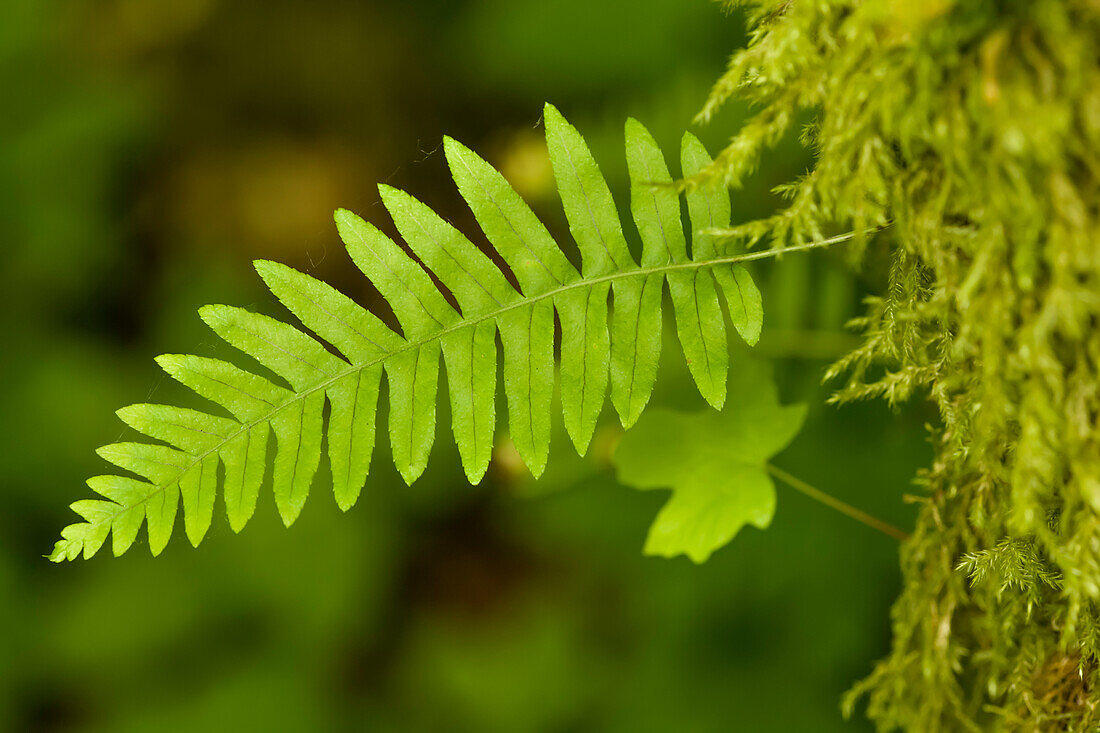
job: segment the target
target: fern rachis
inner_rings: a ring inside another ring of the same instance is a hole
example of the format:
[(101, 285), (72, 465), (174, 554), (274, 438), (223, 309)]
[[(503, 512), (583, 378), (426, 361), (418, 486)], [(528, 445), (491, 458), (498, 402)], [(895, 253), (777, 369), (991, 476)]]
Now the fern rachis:
[[(345, 511), (355, 502), (369, 470), (382, 372), (390, 383), (389, 433), (394, 463), (409, 484), (424, 471), (434, 436), (440, 354), (446, 366), (454, 435), (468, 479), (476, 484), (487, 469), (495, 434), (496, 334), (500, 333), (511, 438), (533, 474), (543, 471), (549, 448), (555, 313), (561, 325), (561, 393), (565, 426), (578, 452), (585, 453), (610, 384), (611, 400), (626, 427), (637, 421), (652, 391), (659, 356), (663, 283), (668, 277), (680, 342), (702, 396), (716, 408), (724, 402), (727, 363), (725, 327), (715, 285), (724, 292), (735, 328), (751, 344), (759, 335), (761, 315), (759, 292), (740, 262), (771, 255), (767, 252), (720, 256), (706, 230), (729, 225), (729, 194), (717, 182), (686, 194), (694, 233), (690, 257), (680, 221), (680, 202), (660, 149), (639, 122), (627, 121), (627, 153), (632, 185), (631, 209), (643, 242), (641, 266), (631, 256), (610, 192), (581, 135), (547, 104), (546, 130), (551, 159), (570, 229), (581, 251), (583, 275), (575, 269), (538, 219), (496, 170), (457, 141), (445, 139), (446, 157), (461, 194), (521, 287), (518, 292), (485, 254), (425, 205), (397, 189), (380, 186), (383, 202), (420, 265), (378, 229), (342, 209), (335, 222), (353, 260), (393, 308), (403, 335), (327, 284), (274, 262), (258, 261), (255, 266), (271, 291), (303, 324), (342, 354), (340, 358), (314, 337), (275, 319), (230, 306), (205, 306), (199, 313), (217, 334), (286, 381), (290, 389), (223, 361), (191, 355), (164, 355), (157, 362), (177, 380), (228, 411), (232, 418), (163, 405), (133, 405), (118, 412), (133, 429), (164, 444), (118, 443), (99, 449), (102, 458), (139, 477), (99, 476), (87, 482), (103, 499), (79, 501), (71, 506), (85, 521), (66, 527), (51, 556), (55, 561), (93, 555), (112, 533), (115, 555), (130, 548), (145, 520), (152, 552), (160, 553), (170, 537), (181, 498), (186, 534), (197, 546), (210, 526), (219, 482), (231, 528), (238, 532), (253, 514), (264, 474), (269, 433), (275, 432), (277, 446), (271, 480), (278, 510), (287, 526), (299, 516), (321, 458), (324, 402), (329, 404), (327, 443), (336, 500)], [(709, 156), (694, 136), (684, 135), (681, 172), (687, 178), (710, 163)], [(457, 311), (434, 285), (427, 271), (434, 273), (456, 298)]]

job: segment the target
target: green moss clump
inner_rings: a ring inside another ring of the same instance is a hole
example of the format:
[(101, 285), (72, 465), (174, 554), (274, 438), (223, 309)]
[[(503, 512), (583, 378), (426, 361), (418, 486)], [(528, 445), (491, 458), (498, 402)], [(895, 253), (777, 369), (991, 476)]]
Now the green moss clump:
[[(859, 321), (866, 340), (829, 372), (847, 379), (834, 398), (839, 401), (879, 397), (895, 402), (926, 393), (939, 407), (943, 422), (935, 429), (936, 458), (925, 474), (919, 525), (902, 550), (904, 589), (893, 610), (893, 652), (847, 698), (848, 708), (861, 699), (880, 730), (1096, 731), (1100, 725), (1100, 620), (1100, 210), (1100, 4), (1094, 0), (924, 0), (789, 0), (751, 6), (755, 29), (749, 47), (735, 55), (702, 114), (704, 119), (732, 95), (754, 101), (758, 110), (708, 172), (735, 185), (753, 167), (761, 151), (811, 114), (804, 136), (816, 159), (807, 176), (785, 188), (790, 205), (768, 220), (735, 228), (729, 235), (751, 240), (771, 237), (777, 247), (817, 238), (835, 227), (889, 228), (868, 241), (889, 249), (892, 265), (887, 286)], [(854, 250), (855, 259), (867, 256), (866, 242)]]

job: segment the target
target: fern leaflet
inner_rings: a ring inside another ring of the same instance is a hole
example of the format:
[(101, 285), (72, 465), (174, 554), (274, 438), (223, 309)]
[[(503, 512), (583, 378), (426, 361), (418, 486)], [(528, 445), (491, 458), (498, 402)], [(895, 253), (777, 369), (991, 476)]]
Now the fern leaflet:
[[(662, 294), (667, 277), (680, 341), (701, 395), (718, 409), (726, 397), (727, 339), (717, 289), (723, 290), (734, 327), (750, 345), (759, 337), (762, 316), (760, 295), (747, 271), (738, 263), (761, 255), (721, 256), (707, 230), (729, 226), (729, 194), (719, 182), (698, 186), (685, 194), (694, 233), (690, 255), (682, 226), (679, 197), (660, 149), (640, 122), (626, 122), (626, 150), (631, 183), (631, 210), (643, 244), (640, 267), (630, 253), (611, 193), (583, 138), (551, 105), (545, 106), (545, 126), (551, 162), (568, 222), (581, 254), (582, 272), (576, 270), (526, 203), (494, 168), (459, 142), (446, 137), (444, 148), (453, 178), (492, 246), (515, 275), (520, 292), (484, 253), (422, 202), (399, 190), (380, 185), (381, 199), (416, 259), (372, 225), (344, 209), (335, 213), (336, 225), (352, 259), (394, 309), (402, 334), (327, 284), (278, 263), (258, 260), (255, 267), (273, 294), (319, 339), (273, 318), (225, 305), (204, 306), (199, 315), (220, 337), (285, 380), (285, 386), (224, 361), (192, 355), (163, 355), (157, 361), (170, 376), (226, 410), (230, 417), (164, 405), (140, 404), (120, 409), (119, 417), (136, 431), (161, 443), (116, 443), (99, 449), (100, 456), (131, 475), (94, 476), (87, 484), (103, 498), (79, 501), (71, 507), (84, 520), (66, 527), (50, 558), (56, 561), (94, 556), (110, 535), (116, 556), (131, 547), (144, 521), (154, 556), (169, 540), (181, 500), (187, 537), (197, 546), (211, 525), (219, 484), (231, 529), (238, 532), (252, 516), (264, 478), (270, 433), (276, 438), (271, 485), (279, 514), (288, 527), (303, 508), (326, 441), (336, 501), (344, 511), (354, 504), (370, 470), (381, 376), (388, 378), (390, 440), (394, 463), (408, 484), (424, 472), (434, 438), (440, 355), (445, 365), (455, 439), (467, 478), (476, 484), (487, 470), (494, 440), (498, 333), (503, 350), (503, 375), (510, 435), (522, 459), (536, 477), (544, 470), (549, 450), (554, 369), (554, 316), (561, 325), (560, 387), (565, 427), (578, 453), (585, 453), (608, 392), (624, 427), (640, 417), (654, 386), (661, 343)], [(700, 142), (688, 133), (682, 138), (682, 175), (689, 178), (712, 161)], [(455, 295), (457, 311), (435, 286), (429, 270)]]

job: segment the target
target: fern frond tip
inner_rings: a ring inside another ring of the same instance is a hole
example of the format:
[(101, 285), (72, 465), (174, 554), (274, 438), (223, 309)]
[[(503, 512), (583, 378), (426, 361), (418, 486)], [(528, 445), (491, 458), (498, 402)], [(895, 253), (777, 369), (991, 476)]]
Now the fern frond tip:
[(271, 260), (261, 259), (255, 259), (252, 264), (258, 275), (264, 280), (265, 284), (269, 284), (268, 279), (276, 273), (281, 268), (290, 269), (286, 265)]
[(548, 133), (555, 125), (568, 124), (559, 110), (551, 102), (545, 102), (543, 110), (543, 119), (544, 125)]

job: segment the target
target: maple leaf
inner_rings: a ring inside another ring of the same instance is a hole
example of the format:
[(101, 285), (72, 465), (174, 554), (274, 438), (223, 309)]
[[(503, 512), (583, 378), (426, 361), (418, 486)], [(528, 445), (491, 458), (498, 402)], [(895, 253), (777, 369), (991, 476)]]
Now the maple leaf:
[(731, 541), (746, 523), (766, 530), (774, 515), (776, 500), (774, 483), (767, 470), (767, 460), (787, 446), (801, 428), (805, 414), (805, 405), (780, 406), (776, 388), (766, 367), (748, 363), (742, 373), (731, 380), (731, 388), (723, 411), (686, 412), (661, 409), (649, 410), (623, 438), (613, 457), (620, 482), (639, 489), (672, 489), (672, 495), (651, 524), (644, 550), (646, 554), (672, 557), (683, 553), (697, 563), (705, 562), (714, 551)]

